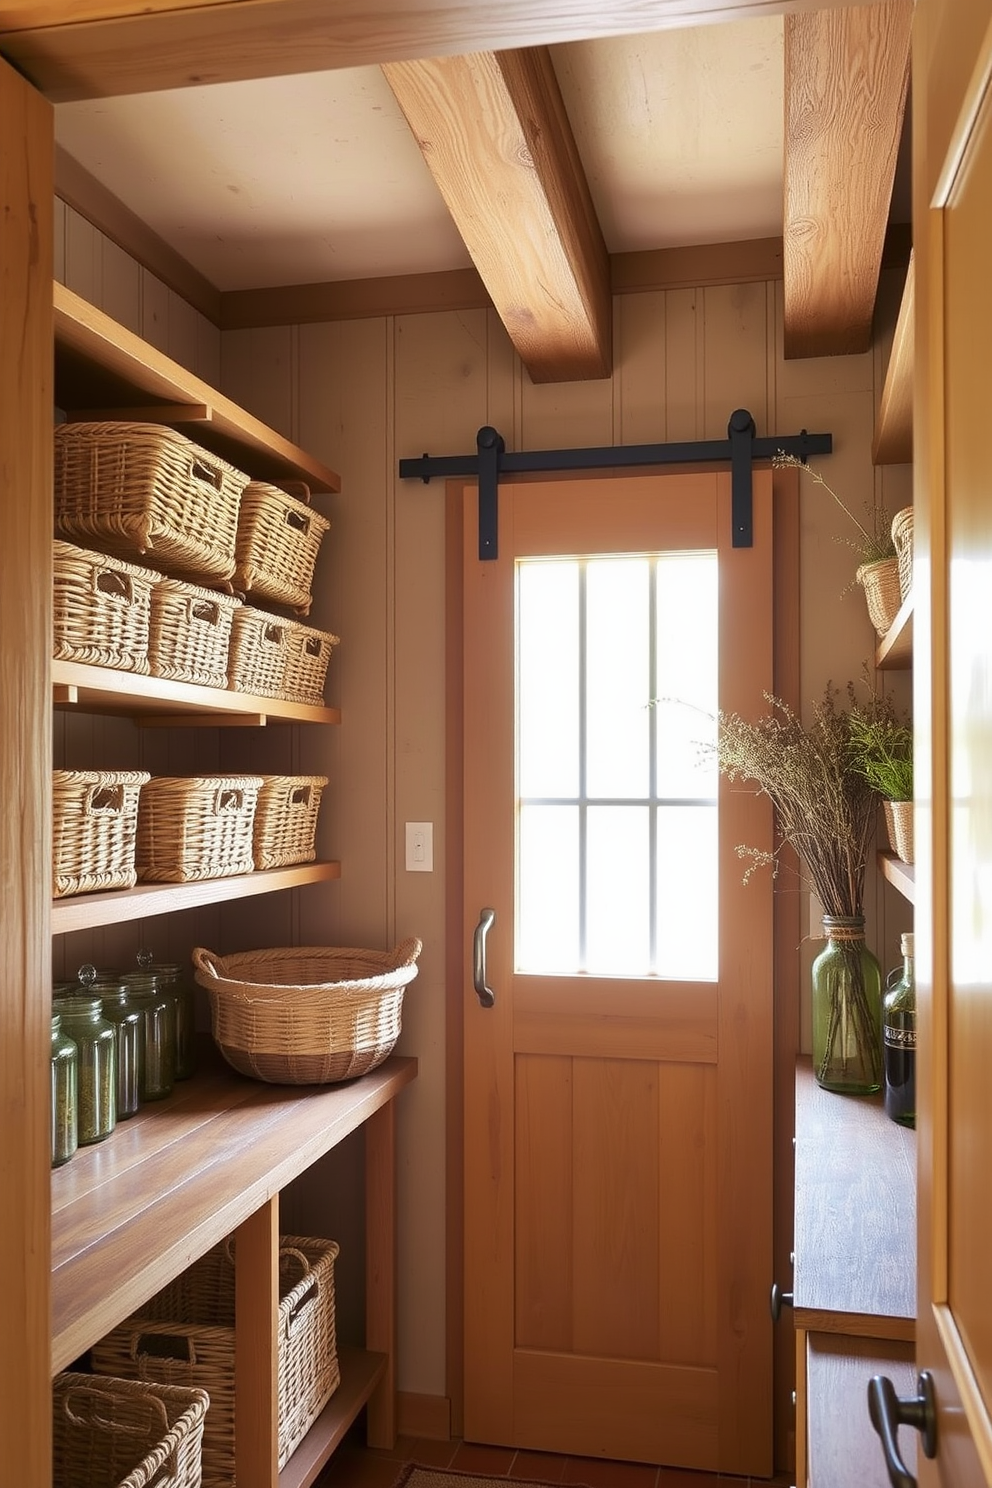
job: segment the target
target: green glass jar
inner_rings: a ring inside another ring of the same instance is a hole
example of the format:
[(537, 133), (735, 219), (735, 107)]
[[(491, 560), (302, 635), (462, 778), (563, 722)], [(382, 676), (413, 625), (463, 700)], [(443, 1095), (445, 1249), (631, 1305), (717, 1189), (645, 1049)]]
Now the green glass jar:
[(908, 932), (901, 936), (903, 966), (888, 977), (882, 1015), (885, 1088), (884, 1103), (886, 1113), (899, 1124), (914, 1128), (916, 1098), (915, 1089), (916, 1018), (914, 933)]
[(156, 976), (145, 971), (125, 972), (121, 979), (128, 992), (131, 1002), (143, 1014), (143, 1035), (140, 1042), (138, 1063), (139, 1095), (142, 1102), (162, 1099), (171, 1094), (175, 1080), (176, 1036), (176, 1002), (174, 996), (160, 986)]
[(91, 984), (92, 994), (100, 997), (103, 1017), (114, 1027), (116, 1064), (116, 1113), (118, 1122), (136, 1114), (140, 1104), (139, 1075), (139, 1055), (143, 1032), (144, 1015), (141, 1009), (134, 1004), (126, 986), (114, 982)]
[(151, 961), (149, 952), (140, 952), (138, 959), (142, 971), (156, 976), (160, 987), (171, 993), (176, 1000), (176, 1037), (175, 1080), (182, 1080), (192, 1077), (196, 1068), (195, 1047), (195, 999), (194, 988), (184, 967), (177, 963), (155, 963)]
[(881, 1027), (881, 972), (877, 960), (865, 944), (864, 918), (823, 917), (826, 946), (815, 959), (812, 969), (812, 1042), (813, 1069), (818, 1082), (824, 1089), (851, 1094), (870, 1094), (882, 1089)]
[(51, 1019), (51, 1167), (60, 1166), (69, 1160), (78, 1149), (77, 1098), (78, 1054), (76, 1043), (61, 1030), (61, 1013), (53, 1012)]
[(62, 1029), (77, 1046), (78, 1053), (77, 1116), (79, 1146), (100, 1142), (110, 1135), (116, 1123), (116, 1038), (113, 1026), (103, 1018), (100, 997), (84, 995), (59, 999), (58, 1006)]

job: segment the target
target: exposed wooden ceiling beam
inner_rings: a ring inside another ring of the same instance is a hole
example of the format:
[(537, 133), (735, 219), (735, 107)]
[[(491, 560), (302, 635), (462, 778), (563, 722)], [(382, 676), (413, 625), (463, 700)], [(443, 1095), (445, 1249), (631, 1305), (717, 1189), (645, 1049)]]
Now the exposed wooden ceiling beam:
[(775, 14), (815, 7), (821, 0), (608, 0), (382, 0), (227, 0), (81, 0), (0, 0), (0, 51), (53, 102), (154, 91), (162, 89), (482, 51), (525, 47), (601, 36), (633, 34), (703, 23)]
[(387, 64), (383, 70), (479, 274), (522, 361), (535, 383), (607, 377), (612, 368), (610, 271), (606, 250), (547, 48), (538, 48)]
[(790, 15), (785, 21), (785, 164), (783, 250), (785, 356), (790, 357), (854, 354), (867, 350), (908, 87), (912, 0), (883, 0), (875, 5)]

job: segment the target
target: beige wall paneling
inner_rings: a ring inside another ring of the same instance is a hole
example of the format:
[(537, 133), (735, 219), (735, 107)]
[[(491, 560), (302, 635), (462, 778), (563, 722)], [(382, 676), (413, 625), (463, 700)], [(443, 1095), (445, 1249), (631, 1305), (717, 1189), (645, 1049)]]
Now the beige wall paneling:
[(665, 416), (667, 402), (666, 317), (667, 294), (663, 290), (636, 295), (615, 296), (614, 355), (614, 427), (617, 441), (623, 445), (662, 442), (666, 439)]
[(67, 209), (62, 201), (56, 197), (53, 206), (53, 278), (60, 283), (65, 283), (65, 242)]
[(221, 387), (225, 394), (288, 438), (297, 439), (295, 420), (295, 376), (294, 355), (296, 331), (291, 327), (274, 327), (221, 333)]
[(121, 324), (137, 334), (141, 334), (142, 298), (142, 271), (134, 259), (110, 239), (104, 238), (102, 242), (102, 295), (100, 307)]
[(92, 303), (99, 305), (102, 297), (102, 282), (100, 250), (100, 235), (97, 229), (77, 212), (67, 207), (65, 211), (65, 245), (64, 254), (65, 282), (66, 286)]
[(142, 267), (142, 322), (141, 333), (143, 338), (158, 349), (168, 354), (169, 350), (169, 323), (170, 293), (166, 285), (152, 273)]
[(702, 291), (693, 288), (665, 292), (665, 358), (666, 362), (664, 432), (660, 437), (667, 442), (699, 439), (704, 437), (701, 413), (704, 403), (704, 376)]
[[(415, 933), (425, 941), (419, 979), (413, 984), (402, 1046), (420, 1058), (420, 1078), (407, 1094), (398, 1129), (400, 1238), (398, 1279), (399, 1389), (442, 1396), (446, 1395), (445, 1310), (446, 1001), (444, 992), (445, 938), (445, 595), (444, 486), (400, 481), (394, 474), (394, 788), (392, 855), (395, 876), (394, 909), (397, 934)], [(487, 311), (481, 311), (404, 317), (395, 321), (395, 395), (393, 460), (425, 450), (437, 455), (466, 453), (473, 448), (477, 429), (490, 420)], [(407, 873), (404, 864), (404, 823), (409, 820), (434, 822), (434, 873)]]
[(519, 448), (528, 450), (607, 446), (614, 443), (612, 379), (535, 385), (524, 372), (521, 385), (521, 416)]
[(726, 438), (730, 415), (736, 408), (746, 408), (752, 413), (758, 434), (777, 432), (769, 423), (767, 401), (767, 371), (769, 356), (766, 307), (769, 289), (766, 282), (706, 287), (700, 294), (703, 314), (703, 425), (697, 438)]

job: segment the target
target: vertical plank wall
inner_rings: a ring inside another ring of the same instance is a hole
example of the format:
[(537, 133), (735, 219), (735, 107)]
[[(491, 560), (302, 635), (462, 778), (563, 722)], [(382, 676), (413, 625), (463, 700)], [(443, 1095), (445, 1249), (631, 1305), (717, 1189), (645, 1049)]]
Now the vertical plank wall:
[[(425, 942), (419, 976), (406, 995), (401, 1049), (419, 1056), (421, 1078), (399, 1098), (399, 1387), (404, 1394), (439, 1399), (447, 1394), (445, 1302), (446, 1008), (464, 989), (445, 987), (444, 486), (399, 481), (396, 462), (405, 455), (470, 453), (479, 426), (492, 423), (512, 450), (723, 437), (731, 410), (747, 406), (761, 434), (830, 431), (836, 451), (816, 464), (859, 516), (875, 491), (893, 513), (911, 501), (911, 467), (872, 468), (870, 452), (874, 418), (902, 281), (884, 277), (877, 343), (865, 356), (784, 361), (780, 282), (659, 291), (615, 299), (615, 375), (599, 382), (534, 386), (522, 370), (494, 312), (475, 310), (228, 332), (220, 335), (134, 264), (126, 303), (133, 328), (219, 384), (227, 394), (341, 472), (342, 493), (317, 503), (332, 519), (312, 621), (342, 637), (329, 671), (328, 700), (343, 709), (340, 729), (294, 731), (286, 762), (285, 740), (233, 731), (220, 745), (225, 763), (325, 773), (331, 778), (321, 818), (319, 850), (342, 861), (341, 882), (231, 907), (208, 928), (231, 950), (266, 940), (385, 946), (413, 933)], [(860, 589), (847, 590), (856, 565), (845, 517), (823, 491), (806, 482), (801, 489), (801, 673), (805, 704), (818, 700), (826, 683), (858, 678), (875, 645)], [(122, 297), (117, 267), (106, 273), (99, 237), (65, 208), (63, 273), (69, 285), (109, 309), (104, 293)], [(894, 964), (909, 908), (869, 873), (869, 934), (886, 965)], [(434, 822), (435, 872), (405, 872), (402, 834), (407, 820)], [(305, 1203), (335, 1206), (356, 1180), (352, 1173), (317, 1175)], [(802, 987), (815, 947), (805, 943), (798, 958), (796, 987)]]

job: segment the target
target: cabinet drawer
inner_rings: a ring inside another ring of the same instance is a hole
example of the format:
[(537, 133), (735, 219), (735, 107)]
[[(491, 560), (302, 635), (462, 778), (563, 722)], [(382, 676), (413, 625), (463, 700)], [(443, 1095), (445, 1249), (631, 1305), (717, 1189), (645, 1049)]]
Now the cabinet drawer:
[[(869, 1421), (866, 1386), (874, 1374), (885, 1374), (891, 1379), (899, 1396), (908, 1397), (917, 1393), (913, 1344), (906, 1342), (855, 1337), (826, 1333), (809, 1333), (806, 1340), (807, 1455), (809, 1488), (889, 1488), (880, 1440)], [(917, 1432), (904, 1428), (899, 1432), (899, 1446), (907, 1466), (915, 1473), (917, 1450)]]

